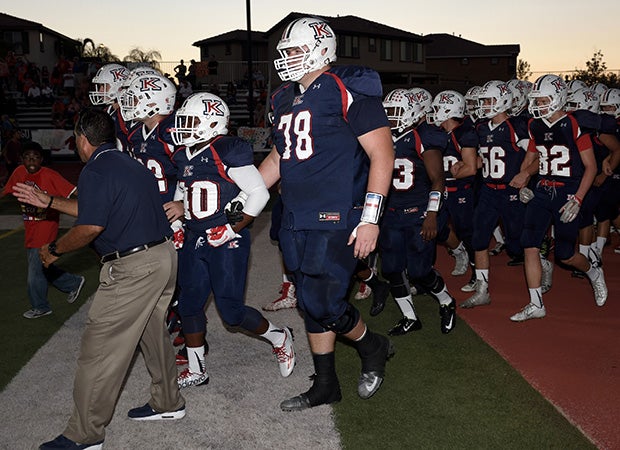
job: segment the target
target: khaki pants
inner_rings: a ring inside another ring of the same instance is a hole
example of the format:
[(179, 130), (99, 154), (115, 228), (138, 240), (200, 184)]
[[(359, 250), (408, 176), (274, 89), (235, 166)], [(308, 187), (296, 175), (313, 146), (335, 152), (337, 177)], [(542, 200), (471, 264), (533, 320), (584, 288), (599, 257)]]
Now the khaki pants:
[(175, 289), (177, 269), (177, 256), (172, 242), (167, 241), (162, 244), (104, 264), (100, 273), (100, 283), (90, 310), (82, 339), (74, 385), (74, 411), (63, 434), (71, 440), (81, 443), (93, 443), (104, 439), (104, 428), (111, 420), (122, 385), (138, 344), (142, 350), (147, 368), (151, 377), (151, 397), (148, 402), (153, 409), (160, 412), (177, 410), (185, 404), (179, 392), (176, 379), (177, 375), (174, 350), (165, 324), (166, 313)]

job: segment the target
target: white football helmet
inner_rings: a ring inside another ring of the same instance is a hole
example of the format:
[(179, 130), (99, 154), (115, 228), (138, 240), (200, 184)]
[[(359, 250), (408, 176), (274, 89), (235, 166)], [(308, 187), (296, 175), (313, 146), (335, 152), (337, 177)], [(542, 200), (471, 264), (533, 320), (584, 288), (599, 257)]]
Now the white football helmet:
[(580, 89), (588, 88), (587, 84), (581, 80), (577, 79), (574, 79), (567, 82), (568, 95)]
[(568, 112), (578, 110), (587, 110), (598, 114), (599, 110), (599, 103), (600, 99), (598, 94), (593, 90), (589, 88), (582, 88), (570, 93), (567, 97), (566, 105), (564, 109)]
[(432, 103), (433, 112), (426, 117), (429, 123), (439, 126), (448, 119), (455, 118), (459, 119), (464, 117), (465, 113), (465, 99), (461, 94), (453, 90), (445, 90), (436, 95)]
[(129, 70), (120, 64), (111, 63), (105, 65), (100, 68), (92, 79), (93, 89), (89, 93), (89, 98), (92, 105), (96, 105), (113, 104), (117, 99), (118, 92), (122, 82), (129, 77)]
[(614, 88), (606, 90), (600, 100), (600, 109), (601, 113), (603, 113), (614, 116), (616, 118), (620, 118), (620, 89)]
[(474, 120), (480, 119), (479, 113), (478, 102), (478, 95), (481, 90), (481, 86), (473, 86), (468, 89), (464, 96), (465, 100), (466, 113)]
[(176, 86), (167, 78), (161, 75), (153, 74), (148, 74), (135, 77), (131, 82), (128, 88), (121, 94), (121, 115), (126, 122), (133, 120), (143, 120), (158, 114), (165, 115), (169, 114), (173, 111), (176, 97)]
[(598, 82), (597, 82), (591, 85), (590, 88), (590, 89), (594, 90), (599, 96), (599, 97), (603, 95), (608, 88), (605, 84)]
[(432, 105), (433, 97), (428, 90), (417, 87), (409, 89), (409, 93), (413, 96), (413, 101), (417, 104), (422, 108), (422, 114), (414, 118), (414, 122), (418, 122), (423, 115), (432, 113), (433, 110)]
[[(323, 19), (311, 17), (306, 17), (295, 20), (286, 27), (277, 45), (277, 49), (282, 57), (275, 60), (274, 64), (280, 78), (284, 81), (298, 81), (307, 73), (320, 69), (336, 61), (336, 50), (337, 42), (335, 33)], [(289, 55), (286, 49), (300, 49), (300, 52), (295, 52)]]
[(512, 105), (510, 109), (510, 115), (517, 115), (521, 113), (526, 107), (528, 103), (528, 95), (530, 91), (532, 86), (531, 82), (525, 80), (511, 79), (507, 83), (511, 91), (513, 96)]
[(511, 91), (506, 82), (496, 80), (491, 80), (483, 85), (478, 96), (478, 104), (480, 117), (485, 118), (491, 118), (501, 113), (511, 111), (513, 97)]
[(184, 145), (190, 147), (202, 142), (208, 142), (219, 135), (224, 135), (228, 134), (228, 125), (230, 114), (229, 108), (221, 98), (211, 93), (201, 92), (189, 96), (175, 114), (175, 126), (171, 131), (171, 136), (175, 145)]
[[(528, 96), (529, 100), (529, 105), (528, 109), (534, 118), (547, 118), (563, 108), (566, 102), (568, 89), (566, 84), (562, 78), (553, 74), (547, 74), (538, 78), (534, 84), (530, 93)], [(548, 104), (543, 104), (537, 105), (537, 99), (541, 98), (549, 98)]]
[(383, 105), (386, 111), (386, 114), (391, 123), (391, 129), (400, 133), (415, 123), (414, 117), (416, 114), (421, 114), (421, 107), (413, 101), (413, 97), (407, 89), (399, 88), (388, 93), (383, 102)]

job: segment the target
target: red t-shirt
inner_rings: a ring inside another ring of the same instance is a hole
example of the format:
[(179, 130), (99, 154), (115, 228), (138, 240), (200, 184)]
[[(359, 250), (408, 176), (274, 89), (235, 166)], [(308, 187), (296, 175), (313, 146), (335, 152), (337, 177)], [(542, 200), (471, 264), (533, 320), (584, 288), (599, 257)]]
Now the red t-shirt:
[[(25, 248), (39, 248), (46, 244), (51, 242), (56, 238), (59, 225), (59, 215), (58, 211), (51, 209), (47, 210), (43, 208), (39, 208), (25, 204), (21, 204), (25, 230)], [(42, 190), (53, 196), (69, 197), (74, 191), (76, 187), (64, 178), (57, 172), (51, 169), (43, 167), (37, 172), (33, 174), (28, 173), (24, 165), (17, 167), (8, 180), (4, 188), (4, 195), (12, 194), (12, 188), (16, 183), (20, 182), (39, 187)]]

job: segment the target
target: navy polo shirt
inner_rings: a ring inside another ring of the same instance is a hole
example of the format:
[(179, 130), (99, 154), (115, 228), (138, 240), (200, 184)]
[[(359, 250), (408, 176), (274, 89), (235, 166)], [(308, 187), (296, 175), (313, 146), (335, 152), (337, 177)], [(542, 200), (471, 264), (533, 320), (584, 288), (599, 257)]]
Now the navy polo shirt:
[(117, 150), (113, 143), (101, 145), (92, 155), (81, 172), (78, 182), (78, 217), (75, 225), (94, 225), (104, 227), (102, 232), (92, 243), (100, 256), (117, 251), (121, 252), (140, 245), (159, 240), (172, 234), (171, 228), (163, 209), (155, 177), (148, 169), (125, 153)]

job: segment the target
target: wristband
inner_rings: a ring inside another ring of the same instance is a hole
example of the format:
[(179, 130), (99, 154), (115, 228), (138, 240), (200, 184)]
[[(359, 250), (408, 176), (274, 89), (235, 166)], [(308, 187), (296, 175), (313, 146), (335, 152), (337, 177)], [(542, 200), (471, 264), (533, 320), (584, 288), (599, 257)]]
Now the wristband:
[(63, 254), (61, 253), (57, 253), (56, 250), (56, 240), (53, 240), (48, 246), (48, 252), (53, 256), (55, 257), (59, 257)]
[(46, 208), (47, 209), (49, 209), (51, 206), (53, 202), (54, 198), (54, 196), (50, 196), (50, 200)]
[(366, 192), (365, 199), (362, 214), (360, 221), (373, 224), (378, 224), (382, 214), (383, 210), (384, 200), (384, 196), (380, 194), (371, 192)]
[(438, 212), (440, 208), (441, 202), (441, 196), (442, 196), (441, 192), (437, 191), (430, 191), (429, 193), (429, 197), (426, 212)]

